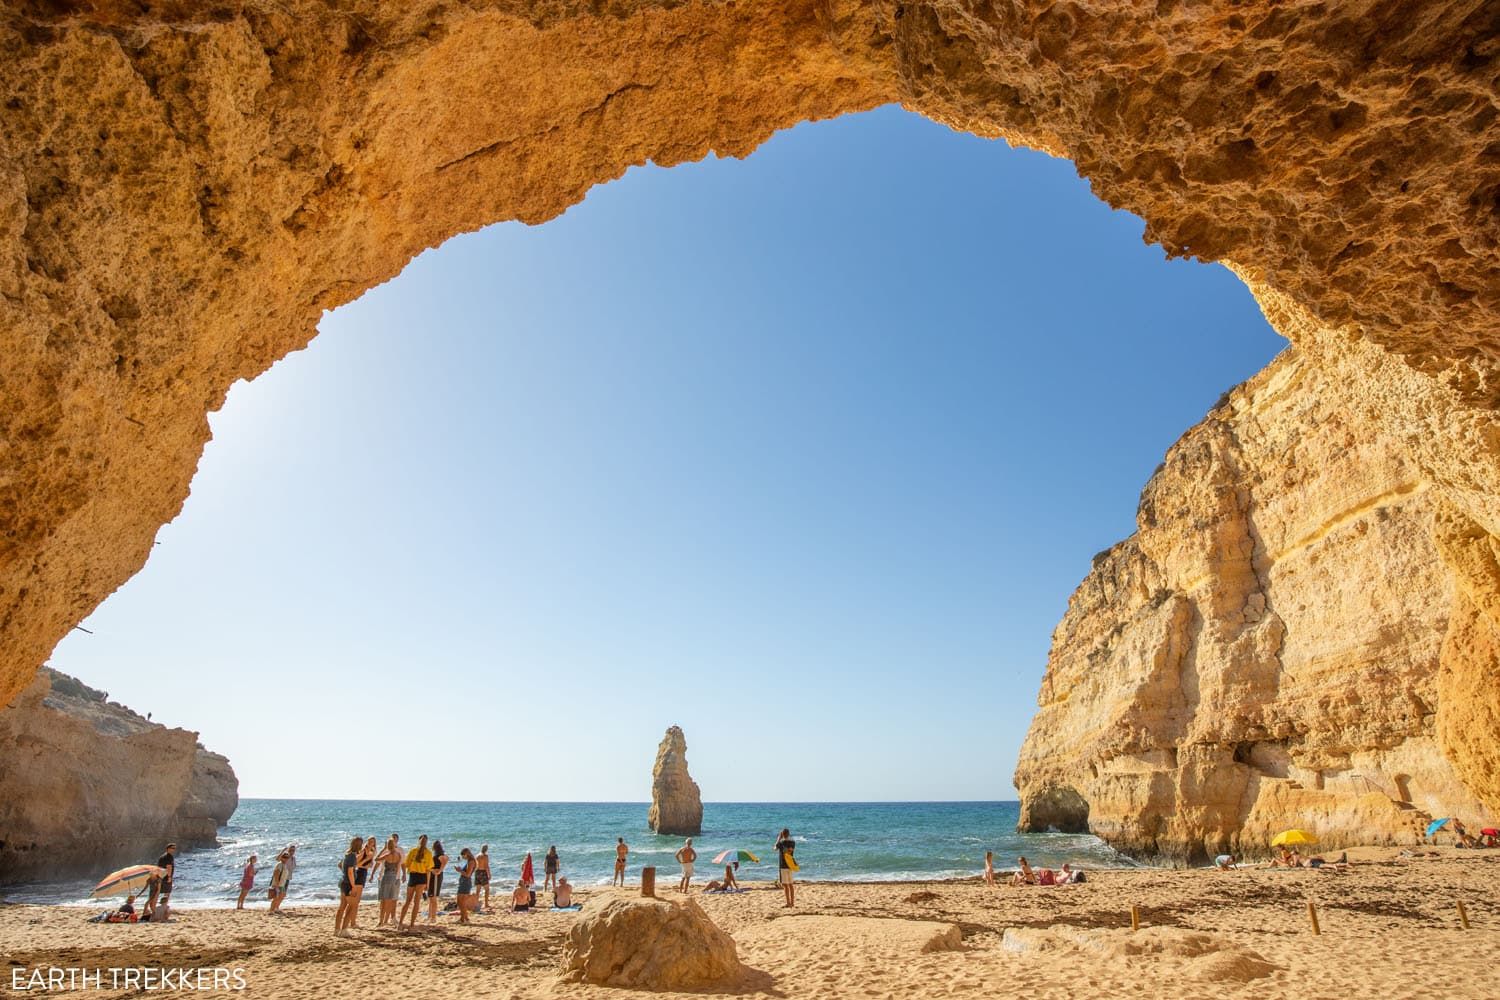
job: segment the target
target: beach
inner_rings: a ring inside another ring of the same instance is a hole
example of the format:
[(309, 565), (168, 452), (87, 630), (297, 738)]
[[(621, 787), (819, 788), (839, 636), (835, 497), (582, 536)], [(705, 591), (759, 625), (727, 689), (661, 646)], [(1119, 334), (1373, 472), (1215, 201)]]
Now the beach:
[[(976, 879), (901, 883), (804, 883), (795, 910), (783, 909), (781, 893), (769, 882), (751, 882), (740, 896), (691, 895), (734, 940), (747, 972), (738, 983), (709, 992), (766, 998), (1027, 996), (1320, 997), (1494, 997), (1500, 987), (1500, 851), (1440, 849), (1415, 857), (1387, 848), (1351, 849), (1349, 870), (1092, 870), (1085, 884), (1053, 887), (987, 887)], [(331, 908), (302, 904), (280, 918), (255, 910), (181, 910), (165, 925), (90, 925), (80, 907), (17, 905), (0, 906), (0, 939), (7, 968), (1, 989), (10, 992), (39, 969), (106, 969), (98, 996), (138, 995), (138, 990), (111, 989), (108, 970), (147, 967), (196, 970), (222, 968), (242, 977), (245, 994), (273, 997), (626, 997), (631, 992), (557, 981), (565, 939), (580, 913), (490, 914), (463, 928), (451, 916), (404, 934), (375, 928), (376, 905), (366, 901), (359, 926), (348, 938), (333, 937)], [(589, 889), (584, 901), (639, 895), (634, 884), (626, 890)], [(674, 873), (664, 869), (658, 895), (676, 900)], [(1307, 902), (1316, 905), (1321, 935), (1312, 934)], [(1460, 927), (1458, 902), (1463, 902), (1470, 926)], [(1131, 930), (1131, 906), (1137, 907), (1141, 929)]]

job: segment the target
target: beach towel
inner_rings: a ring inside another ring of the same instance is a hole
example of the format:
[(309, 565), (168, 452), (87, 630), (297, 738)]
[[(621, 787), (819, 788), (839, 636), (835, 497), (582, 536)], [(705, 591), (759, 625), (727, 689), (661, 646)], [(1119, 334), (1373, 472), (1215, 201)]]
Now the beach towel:
[(743, 888), (732, 888), (730, 889), (722, 889), (706, 890), (704, 894), (737, 894), (750, 891)]
[(575, 912), (582, 909), (582, 904), (574, 904), (569, 906), (563, 907), (554, 906), (550, 908), (554, 912)]
[(792, 854), (789, 852), (785, 855), (786, 867), (790, 870), (794, 872), (800, 871), (800, 867)]

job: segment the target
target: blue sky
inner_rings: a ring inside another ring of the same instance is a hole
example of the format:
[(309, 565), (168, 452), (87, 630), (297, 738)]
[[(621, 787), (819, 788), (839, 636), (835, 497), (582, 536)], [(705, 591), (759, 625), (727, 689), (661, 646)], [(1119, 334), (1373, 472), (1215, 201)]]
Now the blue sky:
[(656, 744), (670, 723), (686, 728), (690, 762), (708, 800), (1012, 799), (1011, 772), (1034, 705), (1051, 633), (1093, 554), (1132, 532), (1138, 492), (1169, 446), (1229, 387), (1254, 373), (1283, 347), (1240, 282), (1221, 267), (1171, 260), (1141, 241), (1141, 220), (1096, 201), (1069, 163), (965, 135), (891, 108), (780, 133), (749, 159), (632, 170), (545, 226), (497, 225), (417, 257), (401, 276), (324, 319), (315, 342), (229, 394), (182, 515), (162, 530), (151, 563), (58, 647), (51, 663), (229, 755), (249, 796), (467, 799), (646, 800)]

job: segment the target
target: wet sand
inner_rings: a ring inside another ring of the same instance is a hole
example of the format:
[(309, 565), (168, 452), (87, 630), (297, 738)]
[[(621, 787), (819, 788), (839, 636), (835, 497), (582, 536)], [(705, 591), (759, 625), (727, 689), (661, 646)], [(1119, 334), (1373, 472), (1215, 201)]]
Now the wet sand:
[[(748, 976), (719, 994), (771, 998), (949, 998), (1000, 995), (1035, 997), (1286, 997), (1313, 998), (1500, 997), (1500, 851), (1438, 851), (1438, 857), (1401, 858), (1395, 850), (1352, 850), (1349, 871), (1100, 871), (1082, 886), (989, 888), (975, 881), (932, 883), (807, 883), (799, 886), (798, 908), (785, 910), (777, 887), (761, 882), (740, 896), (693, 896), (735, 938)], [(166, 925), (93, 925), (79, 907), (0, 906), (0, 954), (6, 964), (0, 992), (12, 993), (13, 976), (48, 967), (103, 969), (142, 967), (239, 969), (247, 995), (280, 998), (372, 997), (631, 997), (645, 994), (556, 981), (565, 938), (578, 913), (480, 915), (470, 928), (447, 916), (404, 935), (375, 927), (376, 904), (369, 901), (351, 938), (333, 937), (331, 908), (302, 907), (276, 918), (262, 910), (187, 910)], [(89, 996), (142, 995), (136, 990), (111, 990), (106, 972), (103, 990), (89, 989)], [(1322, 933), (1314, 937), (1306, 908), (1315, 903)], [(1462, 899), (1471, 925), (1462, 930), (1456, 907)], [(1138, 907), (1142, 929), (1131, 931), (1130, 907)], [(610, 889), (580, 893), (586, 901), (612, 895)]]

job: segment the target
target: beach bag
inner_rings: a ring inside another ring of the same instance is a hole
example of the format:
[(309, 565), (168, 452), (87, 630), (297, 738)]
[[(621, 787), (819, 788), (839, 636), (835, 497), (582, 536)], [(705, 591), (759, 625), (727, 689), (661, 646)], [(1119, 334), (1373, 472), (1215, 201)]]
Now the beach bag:
[(1075, 883), (1082, 883), (1086, 881), (1085, 873), (1082, 870), (1074, 871), (1071, 881)]

